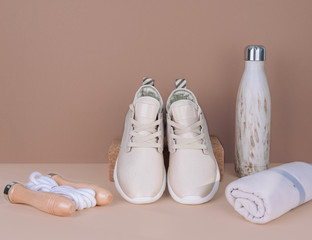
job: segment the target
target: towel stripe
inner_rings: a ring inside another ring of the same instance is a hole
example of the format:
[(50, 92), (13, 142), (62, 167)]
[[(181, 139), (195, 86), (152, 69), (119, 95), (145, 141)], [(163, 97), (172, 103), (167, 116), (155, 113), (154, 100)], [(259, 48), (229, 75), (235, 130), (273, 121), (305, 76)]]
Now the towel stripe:
[(282, 175), (292, 182), (295, 188), (297, 188), (299, 192), (300, 197), (299, 198), (299, 202), (298, 206), (304, 203), (305, 201), (306, 196), (305, 191), (301, 183), (292, 175), (286, 171), (281, 169), (274, 168), (270, 170), (277, 172)]
[(178, 88), (186, 88), (186, 79), (176, 79), (175, 84), (177, 89)]
[(143, 85), (150, 85), (154, 86), (154, 80), (151, 78), (144, 77), (143, 80)]

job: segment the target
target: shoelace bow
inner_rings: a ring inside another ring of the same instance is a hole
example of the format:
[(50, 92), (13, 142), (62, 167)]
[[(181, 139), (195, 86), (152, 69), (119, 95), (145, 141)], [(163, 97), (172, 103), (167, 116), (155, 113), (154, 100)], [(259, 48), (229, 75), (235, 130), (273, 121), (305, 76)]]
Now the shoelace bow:
[[(138, 147), (155, 148), (159, 148), (161, 147), (161, 143), (160, 143), (156, 140), (161, 136), (161, 132), (158, 129), (159, 124), (160, 126), (161, 120), (161, 119), (152, 122), (147, 124), (143, 124), (136, 120), (132, 118), (130, 121), (131, 125), (132, 123), (133, 128), (130, 132), (131, 137), (130, 138), (131, 140), (128, 146), (131, 147)], [(144, 131), (150, 133), (146, 135), (143, 135), (140, 133)], [(131, 103), (130, 108), (133, 112), (134, 111), (134, 107)]]
[[(187, 127), (177, 123), (171, 120), (168, 120), (167, 124), (173, 127), (174, 131), (173, 135), (172, 136), (174, 140), (178, 140), (179, 143), (174, 143), (173, 146), (174, 149), (202, 149), (202, 150), (206, 149), (206, 147), (203, 143), (204, 135), (205, 134), (201, 132), (201, 127), (203, 122), (204, 121), (200, 120), (191, 125)], [(197, 134), (197, 136), (191, 137), (187, 137), (179, 136), (186, 133), (193, 133)]]

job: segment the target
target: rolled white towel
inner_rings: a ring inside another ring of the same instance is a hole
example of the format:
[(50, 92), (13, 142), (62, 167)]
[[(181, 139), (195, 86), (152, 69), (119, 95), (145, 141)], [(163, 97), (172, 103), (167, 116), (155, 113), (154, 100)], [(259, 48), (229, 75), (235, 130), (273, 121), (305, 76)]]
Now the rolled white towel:
[(241, 215), (250, 222), (263, 224), (279, 217), (294, 208), (312, 199), (312, 165), (302, 162), (292, 162), (248, 176), (235, 180), (227, 186), (225, 192), (227, 200), (234, 208)]

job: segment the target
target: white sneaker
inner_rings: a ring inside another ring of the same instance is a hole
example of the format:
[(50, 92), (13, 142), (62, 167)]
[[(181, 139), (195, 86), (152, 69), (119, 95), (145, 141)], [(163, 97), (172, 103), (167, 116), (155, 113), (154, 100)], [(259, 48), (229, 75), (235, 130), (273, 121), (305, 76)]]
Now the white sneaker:
[(118, 191), (124, 199), (132, 203), (140, 204), (151, 203), (159, 199), (162, 195), (165, 189), (166, 183), (166, 176), (163, 157), (163, 103), (160, 94), (154, 86), (154, 80), (149, 78), (143, 78), (143, 84), (138, 90), (127, 114), (124, 127), (124, 131), (119, 154), (115, 165), (114, 174), (115, 185)]
[(209, 201), (216, 193), (219, 185), (220, 175), (218, 165), (214, 155), (209, 136), (207, 124), (203, 113), (194, 95), (190, 90), (186, 89), (186, 79), (176, 79), (176, 88), (171, 94), (168, 99), (166, 108), (167, 114), (167, 132), (168, 148), (170, 153), (168, 174), (167, 181), (169, 192), (173, 199), (182, 204), (200, 204)]

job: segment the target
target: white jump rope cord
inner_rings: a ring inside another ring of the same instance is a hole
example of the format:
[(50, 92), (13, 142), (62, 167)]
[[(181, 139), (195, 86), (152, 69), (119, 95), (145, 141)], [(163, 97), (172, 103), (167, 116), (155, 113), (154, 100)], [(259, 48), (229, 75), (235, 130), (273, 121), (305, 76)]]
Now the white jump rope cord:
[(70, 186), (60, 186), (49, 176), (44, 176), (42, 175), (38, 172), (33, 172), (30, 176), (30, 181), (24, 186), (29, 189), (37, 191), (48, 192), (59, 194), (70, 199), (75, 202), (77, 210), (81, 210), (85, 208), (95, 207), (96, 203), (95, 194), (94, 190), (90, 189), (84, 188), (77, 189)]

